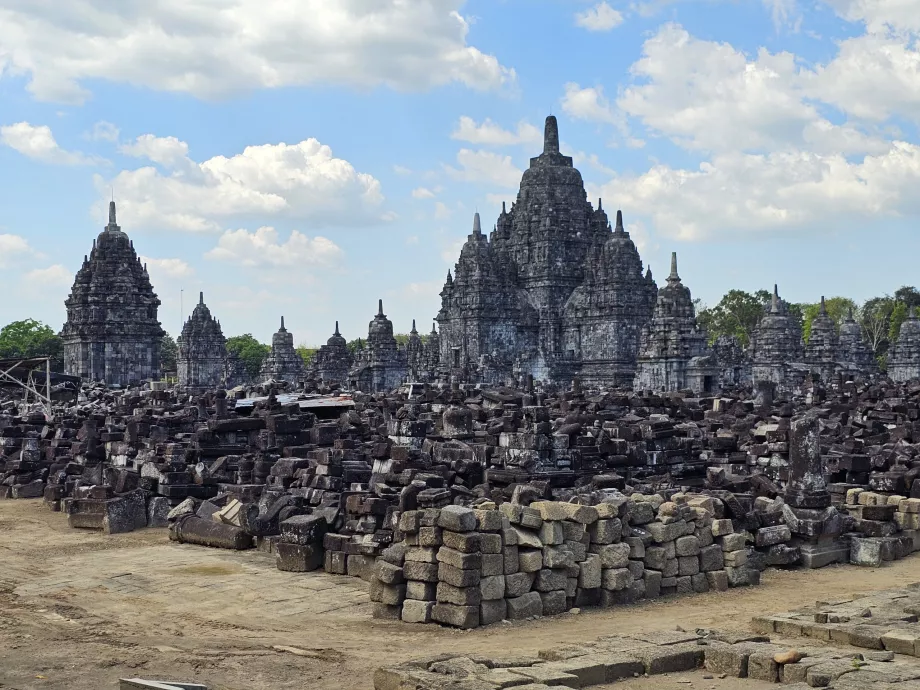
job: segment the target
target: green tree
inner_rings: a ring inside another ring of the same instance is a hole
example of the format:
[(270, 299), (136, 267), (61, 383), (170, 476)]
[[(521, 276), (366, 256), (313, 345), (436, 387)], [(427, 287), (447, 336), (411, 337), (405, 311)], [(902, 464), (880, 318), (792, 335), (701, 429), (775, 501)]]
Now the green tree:
[(359, 338), (347, 342), (346, 346), (352, 355), (356, 355), (359, 351), (365, 347), (364, 339)]
[(887, 350), (892, 312), (896, 304), (895, 300), (889, 296), (871, 298), (865, 302), (859, 311), (858, 319), (867, 343), (874, 352), (877, 358), (882, 357)]
[(260, 370), (263, 362), (271, 351), (271, 346), (258, 342), (250, 333), (246, 334), (232, 337), (227, 339), (227, 350), (240, 358), (244, 363), (246, 369), (250, 376), (254, 377), (258, 376)]
[(889, 327), (887, 336), (889, 344), (893, 343), (898, 339), (903, 322), (907, 319), (910, 309), (907, 303), (896, 300), (891, 311), (889, 319)]
[(699, 322), (707, 331), (711, 342), (723, 335), (734, 336), (746, 347), (764, 312), (766, 305), (770, 303), (771, 293), (765, 290), (760, 290), (755, 293), (750, 293), (740, 290), (729, 290), (715, 307), (706, 308), (700, 302), (697, 306), (697, 317)]
[(304, 343), (300, 343), (295, 349), (296, 351), (303, 361), (305, 366), (309, 366), (313, 360), (319, 348), (309, 346)]
[[(833, 297), (825, 300), (826, 311), (829, 317), (833, 320), (839, 331), (840, 324), (846, 319), (851, 310), (856, 311), (858, 307), (853, 300), (843, 297)], [(820, 303), (813, 304), (804, 304), (800, 305), (803, 320), (802, 325), (804, 338), (807, 343), (810, 339), (812, 323), (820, 312)]]
[(907, 306), (908, 310), (912, 307), (916, 308), (920, 307), (920, 292), (915, 287), (909, 286), (903, 286), (894, 293), (895, 301), (903, 303)]
[(177, 365), (178, 349), (176, 341), (167, 333), (162, 337), (160, 345), (160, 358), (161, 370), (164, 372), (173, 372), (177, 371)]
[(63, 344), (61, 339), (52, 328), (32, 318), (13, 322), (4, 327), (0, 332), (0, 358), (11, 358), (50, 357), (52, 370), (59, 371), (63, 370)]

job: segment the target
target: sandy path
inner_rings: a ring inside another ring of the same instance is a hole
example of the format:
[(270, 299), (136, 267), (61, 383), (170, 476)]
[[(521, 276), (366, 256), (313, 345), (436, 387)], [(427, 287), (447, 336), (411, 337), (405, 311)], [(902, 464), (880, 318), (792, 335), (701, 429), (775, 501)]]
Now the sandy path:
[[(133, 676), (199, 680), (217, 688), (264, 690), (279, 688), (370, 689), (373, 668), (426, 654), (442, 652), (531, 652), (559, 643), (589, 641), (601, 635), (651, 629), (695, 628), (746, 629), (752, 616), (812, 604), (815, 600), (904, 585), (920, 579), (919, 555), (878, 570), (843, 566), (814, 571), (767, 571), (760, 587), (656, 601), (628, 608), (597, 610), (464, 632), (437, 627), (371, 620), (366, 587), (360, 580), (317, 573), (295, 575), (278, 571), (271, 558), (254, 552), (237, 553), (170, 543), (164, 530), (148, 530), (117, 536), (68, 529), (64, 515), (48, 512), (39, 501), (0, 501), (0, 688), (55, 688), (78, 690), (114, 688), (118, 677)], [(681, 682), (672, 687), (712, 687), (728, 690), (733, 686), (695, 676), (691, 686)], [(306, 656), (271, 649), (274, 644), (298, 647)], [(657, 679), (654, 688), (665, 690), (672, 681)]]

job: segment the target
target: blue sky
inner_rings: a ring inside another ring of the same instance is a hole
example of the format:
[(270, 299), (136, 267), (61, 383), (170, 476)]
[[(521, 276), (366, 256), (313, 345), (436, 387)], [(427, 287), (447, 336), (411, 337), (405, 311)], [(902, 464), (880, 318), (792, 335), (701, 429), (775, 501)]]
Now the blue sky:
[(299, 0), (124, 0), (0, 0), (0, 275), (5, 276), (0, 324), (32, 316), (59, 329), (74, 273), (106, 220), (106, 203), (114, 191), (121, 225), (146, 261), (162, 305), (159, 320), (175, 336), (201, 290), (227, 336), (250, 332), (267, 342), (283, 314), (298, 344), (324, 343), (337, 319), (346, 338), (363, 337), (380, 297), (398, 332), (407, 332), (414, 317), (426, 332), (439, 307), (439, 291), (478, 210), (490, 228), (506, 199), (510, 205), (529, 157), (540, 153), (544, 116), (557, 115), (563, 152), (575, 157), (593, 203), (600, 195), (609, 214), (619, 207), (646, 263), (663, 279), (671, 250), (679, 253), (681, 275), (694, 295), (713, 305), (728, 288), (756, 290), (778, 282), (784, 299), (815, 302), (822, 293), (863, 299), (918, 282), (920, 150), (920, 0), (783, 0), (608, 2), (573, 0)]

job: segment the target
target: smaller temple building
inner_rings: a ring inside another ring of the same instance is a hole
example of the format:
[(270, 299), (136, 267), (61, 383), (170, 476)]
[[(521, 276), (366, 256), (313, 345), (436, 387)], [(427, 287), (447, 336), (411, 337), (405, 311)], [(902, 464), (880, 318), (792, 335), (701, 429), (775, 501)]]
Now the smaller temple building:
[(214, 318), (205, 303), (201, 291), (199, 302), (187, 320), (177, 341), (178, 353), (177, 358), (178, 380), (181, 387), (192, 389), (204, 389), (213, 388), (226, 384), (227, 355), (226, 340), (223, 334), (219, 321)]

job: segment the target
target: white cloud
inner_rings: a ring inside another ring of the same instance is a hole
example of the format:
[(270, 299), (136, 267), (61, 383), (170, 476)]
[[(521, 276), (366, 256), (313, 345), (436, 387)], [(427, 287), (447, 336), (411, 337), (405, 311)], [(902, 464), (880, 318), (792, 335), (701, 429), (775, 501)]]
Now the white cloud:
[[(256, 216), (277, 215), (310, 222), (315, 226), (367, 225), (385, 221), (392, 216), (380, 211), (383, 200), (379, 181), (369, 174), (357, 172), (349, 162), (334, 157), (329, 147), (312, 138), (290, 145), (284, 143), (245, 147), (243, 152), (230, 157), (216, 156), (199, 164), (187, 157), (187, 144), (174, 138), (146, 135), (123, 147), (126, 153), (145, 157), (159, 164), (164, 170), (151, 166), (120, 173), (108, 182), (97, 176), (96, 183), (100, 191), (113, 187), (118, 195), (120, 216), (126, 227), (170, 228), (190, 232), (217, 232), (232, 222)], [(101, 201), (94, 212), (102, 215), (105, 204)]]
[(615, 124), (619, 125), (623, 119), (614, 110), (604, 95), (602, 86), (581, 88), (578, 83), (570, 82), (565, 85), (565, 92), (561, 101), (563, 110), (566, 114), (575, 119), (598, 123)]
[(338, 264), (343, 256), (343, 252), (333, 241), (321, 236), (310, 238), (294, 229), (286, 241), (280, 243), (278, 233), (273, 227), (261, 227), (253, 232), (242, 229), (224, 232), (220, 238), (216, 247), (206, 253), (205, 258), (235, 262), (248, 267), (262, 266), (266, 267), (289, 268), (310, 266), (321, 267), (329, 267)]
[(94, 124), (93, 129), (89, 136), (90, 140), (98, 141), (117, 142), (120, 134), (119, 128), (115, 125), (106, 121), (99, 121)]
[(704, 240), (722, 236), (736, 237), (809, 227), (826, 231), (874, 217), (920, 214), (920, 201), (914, 191), (920, 183), (920, 146), (904, 142), (895, 142), (885, 154), (866, 156), (861, 163), (851, 163), (839, 154), (822, 155), (803, 151), (787, 151), (755, 155), (736, 152), (717, 155), (694, 171), (656, 165), (643, 175), (615, 177), (591, 195), (614, 199), (626, 212), (650, 217), (657, 231), (666, 237), (689, 241)]
[(74, 279), (74, 274), (61, 264), (56, 264), (45, 268), (30, 270), (23, 274), (23, 283), (28, 288), (46, 288), (68, 286), (72, 284)]
[(835, 125), (822, 116), (817, 105), (807, 100), (802, 76), (791, 53), (772, 54), (762, 48), (753, 61), (729, 44), (698, 40), (677, 24), (666, 24), (644, 44), (642, 57), (631, 67), (632, 75), (644, 82), (624, 89), (617, 101), (618, 106), (631, 117), (638, 118), (651, 131), (669, 138), (680, 146), (694, 150), (721, 151), (762, 151), (804, 146), (819, 153), (881, 153), (889, 148), (884, 140), (866, 134), (852, 124)]
[(412, 190), (411, 194), (413, 198), (418, 199), (422, 199), (433, 198), (435, 195), (435, 193), (427, 188), (423, 187), (419, 187)]
[(831, 7), (842, 17), (851, 22), (863, 22), (870, 33), (885, 33), (890, 30), (901, 32), (920, 32), (920, 13), (914, 0), (822, 0)]
[(582, 12), (576, 13), (575, 18), (576, 25), (591, 31), (608, 31), (620, 25), (623, 21), (623, 15), (618, 11), (614, 9), (606, 2), (601, 2), (593, 7)]
[(141, 260), (147, 267), (150, 274), (159, 273), (174, 278), (180, 278), (191, 277), (195, 272), (193, 267), (184, 260), (177, 258), (164, 258), (162, 259), (140, 256)]
[(393, 171), (397, 174), (401, 176), (406, 176), (412, 174), (412, 170), (403, 166), (399, 165), (393, 165)]
[(79, 103), (89, 97), (84, 82), (99, 79), (210, 98), (252, 89), (321, 84), (345, 85), (363, 89), (385, 86), (401, 90), (422, 90), (454, 82), (478, 89), (497, 89), (514, 81), (514, 71), (466, 42), (470, 23), (458, 12), (465, 0), (376, 0), (372, 2), (313, 0), (267, 3), (260, 0), (192, 0), (139, 3), (104, 0), (72, 0), (68, 2), (7, 2), (0, 10), (0, 73), (29, 77), (28, 89), (40, 100)]
[(446, 245), (442, 245), (441, 257), (449, 265), (453, 266), (458, 259), (461, 251), (465, 242), (465, 238), (452, 241)]
[[(909, 38), (900, 34), (870, 33), (840, 41), (838, 55), (825, 66), (819, 66), (811, 73), (805, 75), (805, 87), (809, 95), (832, 105), (850, 116), (880, 122), (897, 115), (905, 116), (915, 122), (920, 122), (920, 45), (916, 36)], [(920, 25), (920, 8), (914, 2), (914, 9)]]
[(519, 186), (523, 172), (515, 167), (510, 156), (504, 156), (493, 152), (480, 150), (474, 151), (464, 148), (457, 153), (457, 162), (461, 168), (445, 167), (448, 173), (457, 180), (493, 185), (505, 188), (514, 188)]
[(35, 256), (36, 253), (25, 238), (17, 235), (9, 234), (0, 234), (0, 267), (7, 267), (15, 265), (20, 260), (25, 257)]
[(480, 145), (504, 146), (508, 145), (538, 143), (542, 141), (543, 134), (537, 127), (523, 120), (518, 123), (515, 131), (506, 130), (487, 117), (481, 124), (477, 124), (471, 117), (461, 116), (456, 129), (451, 134), (452, 139), (458, 140)]
[(21, 122), (0, 127), (0, 142), (26, 156), (33, 159), (48, 163), (66, 165), (96, 164), (100, 160), (85, 155), (79, 152), (68, 151), (60, 147), (54, 137), (50, 127), (43, 125), (33, 125), (27, 122)]
[(176, 167), (185, 163), (188, 159), (188, 144), (173, 136), (163, 137), (158, 137), (152, 134), (145, 134), (137, 137), (133, 143), (124, 144), (119, 147), (120, 152), (129, 156), (146, 158), (167, 168)]
[(445, 203), (439, 201), (435, 203), (435, 218), (440, 220), (444, 220), (449, 218), (452, 214), (452, 212)]

